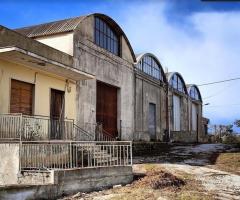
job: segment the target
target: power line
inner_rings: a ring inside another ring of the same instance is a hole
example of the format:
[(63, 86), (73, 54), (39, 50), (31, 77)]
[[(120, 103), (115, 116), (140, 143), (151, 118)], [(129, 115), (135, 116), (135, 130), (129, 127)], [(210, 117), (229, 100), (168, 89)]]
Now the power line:
[(206, 108), (217, 107), (221, 107), (234, 106), (240, 106), (240, 104), (227, 104), (223, 105), (216, 105), (204, 107)]
[(238, 77), (236, 78), (228, 79), (219, 81), (206, 83), (202, 84), (197, 85), (199, 86), (203, 86), (216, 84), (226, 82), (238, 80), (240, 80), (240, 77)]

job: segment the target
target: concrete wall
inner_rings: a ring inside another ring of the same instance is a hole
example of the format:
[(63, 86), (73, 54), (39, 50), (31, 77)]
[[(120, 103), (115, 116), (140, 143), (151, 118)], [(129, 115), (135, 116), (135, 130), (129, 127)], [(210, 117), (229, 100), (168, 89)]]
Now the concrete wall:
[(69, 32), (71, 33), (66, 33), (54, 35), (47, 36), (41, 37), (36, 38), (36, 40), (42, 43), (52, 47), (68, 54), (72, 56), (73, 56), (73, 32)]
[(132, 167), (101, 167), (103, 168), (89, 169), (68, 170), (64, 171), (54, 171), (54, 184), (47, 185), (29, 186), (15, 186), (0, 188), (0, 199), (5, 199), (12, 200), (19, 199), (23, 200), (40, 199), (55, 199), (62, 196), (66, 195), (70, 195), (79, 192), (88, 192), (110, 187), (114, 185), (121, 184), (126, 184), (130, 183), (133, 179), (132, 171)]
[[(96, 122), (96, 82), (99, 81), (109, 84), (118, 88), (118, 115), (117, 119), (118, 125), (118, 132), (122, 131), (122, 140), (130, 140), (133, 138), (134, 112), (134, 100), (133, 95), (134, 91), (133, 84), (133, 59), (131, 56), (130, 51), (123, 36), (121, 36), (121, 44), (122, 53), (121, 57), (115, 55), (102, 48), (98, 47), (94, 42), (94, 16), (89, 16), (82, 21), (74, 32), (74, 67), (78, 68), (83, 71), (87, 72), (96, 76), (96, 79), (79, 82), (77, 86), (77, 120), (79, 125), (85, 127), (86, 123), (95, 124)], [(122, 120), (122, 128), (120, 131), (120, 120)]]
[(0, 186), (7, 185), (17, 184), (18, 179), (19, 165), (19, 144), (13, 143), (3, 144), (5, 143), (0, 143)]
[[(34, 94), (34, 103), (33, 107), (34, 107), (33, 111), (34, 115), (39, 115), (50, 116), (50, 92), (51, 88), (63, 91), (65, 91), (66, 80), (63, 78), (55, 76), (52, 74), (48, 74), (44, 72), (38, 71), (32, 68), (12, 63), (0, 59), (0, 113), (10, 113), (10, 101), (11, 83), (11, 79), (14, 79), (30, 83), (35, 85)], [(75, 100), (76, 96), (76, 84), (72, 81), (69, 86), (71, 87), (71, 92), (65, 92), (65, 117), (72, 119), (76, 118), (75, 110), (76, 112), (76, 104)]]
[(166, 93), (161, 83), (150, 78), (146, 75), (143, 74), (139, 72), (138, 74), (136, 71), (135, 88), (135, 125), (134, 140), (138, 140), (149, 141), (150, 139), (149, 130), (148, 132), (149, 103), (154, 103), (156, 106), (156, 140), (158, 140), (162, 141), (163, 139), (164, 130), (166, 129)]

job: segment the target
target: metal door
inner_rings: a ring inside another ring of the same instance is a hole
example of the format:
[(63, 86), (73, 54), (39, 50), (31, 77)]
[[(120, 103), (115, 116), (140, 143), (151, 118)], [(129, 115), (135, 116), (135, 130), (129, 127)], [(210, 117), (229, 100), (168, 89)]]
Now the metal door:
[(181, 123), (181, 114), (180, 109), (181, 111), (180, 102), (180, 97), (175, 95), (173, 95), (173, 130), (176, 131), (180, 131)]
[(152, 139), (156, 139), (156, 105), (152, 103), (149, 103), (149, 108), (148, 123), (148, 127), (151, 140)]
[(197, 123), (198, 125), (197, 120), (197, 106), (194, 104), (192, 104), (192, 129), (193, 131), (197, 131)]

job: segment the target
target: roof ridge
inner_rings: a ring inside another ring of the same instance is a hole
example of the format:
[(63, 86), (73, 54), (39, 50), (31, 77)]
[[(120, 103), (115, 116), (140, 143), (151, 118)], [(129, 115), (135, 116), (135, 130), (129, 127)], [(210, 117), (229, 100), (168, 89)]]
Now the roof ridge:
[(28, 26), (21, 27), (13, 29), (14, 31), (18, 31), (18, 30), (31, 28), (44, 25), (55, 23), (59, 22), (66, 21), (70, 20), (84, 17), (86, 15), (82, 15), (82, 16), (73, 17), (64, 19), (62, 19), (54, 21), (47, 22), (43, 23), (45, 22), (38, 24), (36, 24)]

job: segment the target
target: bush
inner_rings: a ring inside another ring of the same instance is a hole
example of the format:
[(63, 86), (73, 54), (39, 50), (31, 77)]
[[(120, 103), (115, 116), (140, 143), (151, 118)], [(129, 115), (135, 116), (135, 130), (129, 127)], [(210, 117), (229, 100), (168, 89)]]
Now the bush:
[(222, 143), (227, 144), (235, 144), (240, 143), (240, 139), (239, 136), (232, 134), (227, 134), (229, 135), (225, 135), (220, 139), (222, 139)]

